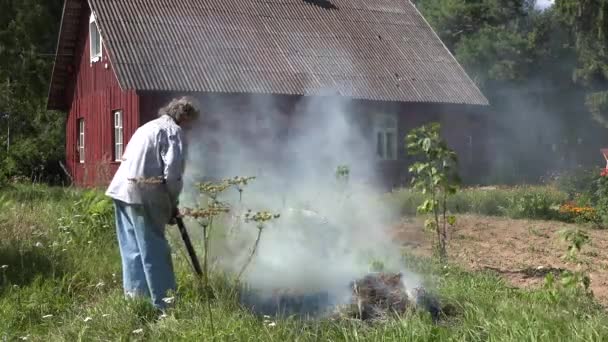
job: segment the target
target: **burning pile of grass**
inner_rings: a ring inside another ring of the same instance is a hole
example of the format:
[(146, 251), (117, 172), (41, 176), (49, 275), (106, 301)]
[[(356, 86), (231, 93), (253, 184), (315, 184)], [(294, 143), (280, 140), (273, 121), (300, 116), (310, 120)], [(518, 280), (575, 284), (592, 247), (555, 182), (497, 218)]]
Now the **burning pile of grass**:
[(355, 317), (364, 320), (386, 317), (385, 316), (389, 313), (393, 312), (398, 313), (404, 313), (411, 304), (402, 281), (401, 274), (385, 273), (379, 273), (375, 274), (370, 274), (352, 283), (353, 295), (353, 300), (356, 305)]
[(409, 294), (403, 282), (401, 273), (373, 273), (351, 283), (352, 291), (352, 299), (351, 303), (340, 308), (337, 313), (338, 316), (343, 317), (354, 318), (366, 321), (381, 320), (385, 319), (391, 315), (399, 315), (403, 314), (410, 309), (419, 309), (428, 311), (434, 320), (438, 318), (440, 307), (438, 301), (427, 293), (424, 288), (420, 288), (410, 289)]
[(411, 289), (408, 294), (403, 281), (401, 273), (372, 273), (351, 283), (352, 292), (349, 301), (339, 303), (326, 292), (321, 292), (305, 294), (289, 290), (276, 290), (269, 296), (263, 298), (253, 292), (245, 292), (241, 299), (243, 303), (257, 313), (267, 315), (322, 317), (334, 319), (356, 319), (364, 321), (372, 321), (383, 320), (393, 315), (400, 315), (411, 309), (424, 310), (429, 312), (436, 321), (441, 310), (437, 300), (429, 295), (423, 288)]

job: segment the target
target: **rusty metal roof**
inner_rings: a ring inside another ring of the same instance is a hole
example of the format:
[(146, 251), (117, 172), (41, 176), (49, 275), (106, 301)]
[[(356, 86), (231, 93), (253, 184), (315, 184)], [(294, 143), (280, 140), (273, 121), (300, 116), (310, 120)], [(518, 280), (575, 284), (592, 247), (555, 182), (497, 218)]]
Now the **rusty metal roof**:
[(354, 98), (371, 100), (486, 105), (487, 100), (450, 53), (412, 3), (405, 0), (106, 0), (88, 0), (97, 17), (99, 27), (119, 82), (123, 89), (162, 91), (241, 92), (299, 95), (335, 94)]

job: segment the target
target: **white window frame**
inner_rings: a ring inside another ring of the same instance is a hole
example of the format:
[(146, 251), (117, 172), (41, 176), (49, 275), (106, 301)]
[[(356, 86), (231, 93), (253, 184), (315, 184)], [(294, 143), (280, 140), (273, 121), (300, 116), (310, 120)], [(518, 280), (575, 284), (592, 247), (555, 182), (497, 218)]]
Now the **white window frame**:
[(375, 144), (375, 151), (376, 157), (380, 160), (393, 161), (398, 159), (398, 123), (397, 116), (393, 114), (378, 113), (373, 116), (373, 140)]
[[(102, 40), (101, 35), (96, 22), (96, 18), (94, 13), (91, 13), (89, 24), (90, 51), (90, 60), (92, 64), (101, 60), (102, 56)], [(98, 47), (98, 51), (95, 51), (95, 47)]]
[(85, 161), (85, 125), (84, 118), (80, 118), (77, 120), (78, 130), (78, 137), (77, 146), (79, 157), (79, 163), (83, 164)]
[(113, 110), (113, 116), (114, 130), (113, 137), (114, 157), (116, 162), (121, 162), (124, 151), (124, 114), (123, 110)]

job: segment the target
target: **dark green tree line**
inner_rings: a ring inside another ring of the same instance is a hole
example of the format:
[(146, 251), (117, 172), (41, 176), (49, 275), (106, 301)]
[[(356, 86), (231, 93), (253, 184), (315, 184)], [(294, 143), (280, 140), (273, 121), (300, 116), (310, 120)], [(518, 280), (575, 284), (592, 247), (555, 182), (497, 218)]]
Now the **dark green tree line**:
[(550, 170), (568, 169), (580, 165), (601, 165), (599, 149), (608, 143), (606, 131), (596, 121), (604, 122), (608, 128), (608, 105), (607, 86), (608, 64), (606, 58), (606, 11), (608, 0), (557, 0), (554, 6), (542, 11), (536, 8), (534, 0), (417, 0), (416, 5), (491, 102), (490, 135), (494, 138), (488, 148), (488, 157), (493, 159), (490, 182), (497, 181), (501, 182), (536, 181)]
[(35, 177), (54, 176), (59, 172), (57, 162), (63, 158), (64, 149), (63, 134), (64, 114), (44, 110), (47, 96), (63, 2), (59, 0), (0, 0), (0, 114), (0, 159), (2, 163), (0, 170), (0, 177), (16, 176)]
[(555, 6), (560, 18), (570, 29), (577, 53), (578, 62), (573, 72), (574, 81), (584, 86), (588, 91), (586, 102), (595, 120), (608, 128), (608, 0), (557, 0)]

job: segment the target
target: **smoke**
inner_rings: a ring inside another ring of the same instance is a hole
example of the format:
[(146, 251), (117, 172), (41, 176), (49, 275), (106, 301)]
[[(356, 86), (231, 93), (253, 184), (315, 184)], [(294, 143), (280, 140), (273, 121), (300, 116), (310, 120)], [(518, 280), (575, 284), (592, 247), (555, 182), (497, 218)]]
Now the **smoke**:
[[(244, 190), (241, 203), (237, 191), (230, 191), (224, 199), (234, 205), (236, 214), (242, 214), (244, 210), (268, 210), (282, 216), (264, 228), (257, 253), (244, 277), (250, 287), (268, 297), (277, 289), (288, 289), (302, 293), (327, 292), (338, 302), (350, 292), (349, 283), (369, 273), (371, 260), (382, 261), (386, 271), (402, 272), (409, 288), (419, 286), (416, 276), (403, 271), (399, 246), (392, 240), (389, 228), (398, 215), (380, 201), (379, 178), (372, 135), (364, 116), (357, 109), (358, 103), (334, 97), (294, 98), (280, 98), (258, 95), (235, 97), (217, 95), (200, 98), (204, 113), (201, 124), (189, 137), (189, 158), (182, 204), (192, 206), (197, 194), (194, 183), (206, 179), (218, 179), (239, 176), (257, 176)], [(257, 234), (257, 228), (252, 224), (240, 224), (234, 232), (219, 235), (212, 243), (212, 253), (220, 268), (236, 273), (247, 259)], [(347, 181), (336, 177), (336, 168), (341, 165), (348, 166), (350, 173)], [(232, 224), (228, 221), (217, 227), (227, 233)]]
[(603, 128), (595, 123), (584, 107), (584, 91), (551, 84), (547, 81), (534, 79), (527, 82), (525, 87), (498, 86), (490, 92), (492, 104), (488, 130), (478, 141), (484, 142), (484, 158), (489, 164), (484, 168), (485, 178), (475, 180), (483, 184), (536, 184), (556, 174), (581, 168), (602, 166), (603, 161), (599, 151), (607, 142)]

